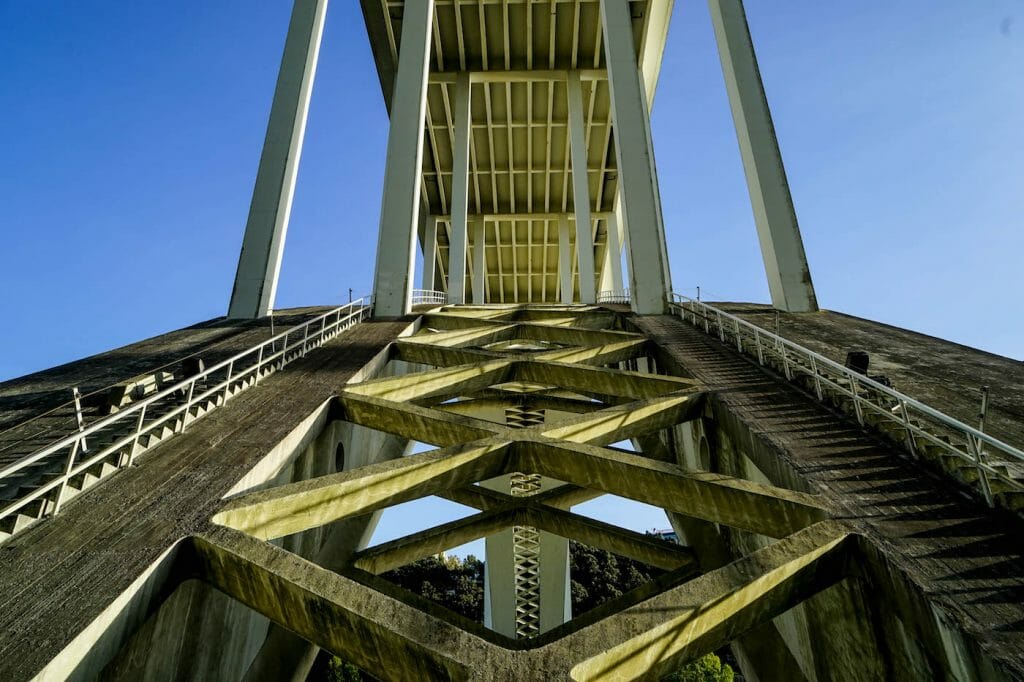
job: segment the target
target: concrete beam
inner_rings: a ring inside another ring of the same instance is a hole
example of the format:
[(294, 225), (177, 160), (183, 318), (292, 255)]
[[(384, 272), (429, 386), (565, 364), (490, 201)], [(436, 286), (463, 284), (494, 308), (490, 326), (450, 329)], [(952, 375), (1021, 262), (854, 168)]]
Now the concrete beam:
[(266, 316), (273, 308), (302, 148), (308, 110), (317, 64), (328, 0), (296, 0), (292, 12), (252, 199), (228, 310), (228, 318), (256, 318)]
[(670, 511), (776, 538), (784, 537), (828, 517), (820, 501), (814, 496), (707, 472), (683, 472), (675, 465), (654, 461), (641, 456), (580, 444), (534, 442), (527, 444), (521, 442), (515, 450), (511, 465), (515, 470), (539, 474), (657, 506)]
[(242, 531), (260, 539), (273, 539), (362, 514), (504, 473), (509, 444), (485, 443), (472, 446), (461, 446), (365, 466), (354, 472), (343, 472), (240, 496), (231, 500), (212, 519), (214, 523)]
[(745, 173), (773, 305), (778, 309), (790, 312), (805, 312), (819, 310), (805, 251), (773, 123), (747, 22), (742, 0), (709, 0), (710, 10)]

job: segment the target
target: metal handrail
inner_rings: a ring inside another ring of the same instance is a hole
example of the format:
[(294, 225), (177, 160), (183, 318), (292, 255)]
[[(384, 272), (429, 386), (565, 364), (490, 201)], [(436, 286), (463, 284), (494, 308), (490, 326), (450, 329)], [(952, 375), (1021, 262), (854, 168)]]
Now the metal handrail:
[[(206, 413), (191, 414), (192, 408), (205, 403), (211, 408), (221, 405), (239, 392), (297, 359), (367, 317), (373, 310), (368, 298), (360, 298), (289, 329), (200, 372), (81, 429), (0, 470), (0, 481), (66, 448), (68, 453), (62, 474), (10, 503), (0, 511), (0, 520), (15, 514), (36, 500), (45, 499), (54, 489), (59, 489), (55, 498), (42, 505), (38, 518), (56, 514), (60, 509), (69, 480), (116, 454), (121, 454), (114, 466), (118, 468), (129, 465), (149, 446), (140, 439), (164, 428), (169, 421), (175, 434)], [(87, 451), (82, 444), (100, 432), (133, 421), (134, 427), (97, 452)]]
[(411, 305), (432, 304), (447, 304), (447, 294), (443, 291), (420, 289), (414, 289), (412, 292)]
[(596, 299), (597, 303), (607, 303), (628, 304), (631, 302), (630, 297), (630, 290), (627, 288), (620, 290), (607, 290), (599, 292)]
[[(824, 400), (826, 386), (851, 399), (853, 412), (860, 424), (864, 425), (872, 414), (899, 425), (906, 435), (905, 443), (913, 455), (925, 444), (934, 446), (969, 463), (977, 472), (982, 493), (989, 504), (994, 504), (991, 478), (995, 478), (1013, 490), (1024, 491), (1024, 482), (1009, 476), (1005, 468), (1008, 463), (1024, 463), (1024, 452), (919, 401), (802, 346), (729, 313), (685, 296), (674, 294), (670, 304), (673, 311), (707, 333), (717, 336), (724, 343), (735, 344), (738, 351), (756, 358), (761, 365), (780, 366), (787, 379), (793, 380), (799, 373), (811, 377), (819, 400)], [(939, 427), (938, 432), (924, 428), (914, 417), (925, 418)], [(1006, 462), (990, 461), (994, 455), (1002, 456)], [(951, 436), (962, 442), (956, 444)]]

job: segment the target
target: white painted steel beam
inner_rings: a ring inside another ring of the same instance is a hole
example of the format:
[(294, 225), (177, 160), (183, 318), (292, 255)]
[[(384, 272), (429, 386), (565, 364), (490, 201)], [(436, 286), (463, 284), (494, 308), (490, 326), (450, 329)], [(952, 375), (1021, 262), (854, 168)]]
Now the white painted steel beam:
[(452, 231), (452, 240), (450, 245), (448, 304), (465, 304), (465, 288), (468, 230), (469, 168), (471, 112), (471, 86), (467, 73), (461, 73), (455, 85), (454, 132), (451, 215)]
[(742, 0), (708, 0), (745, 173), (773, 305), (778, 309), (793, 312), (818, 311), (817, 301), (782, 158), (758, 66)]
[(602, 0), (601, 5), (606, 57), (607, 62), (621, 197), (630, 247), (630, 273), (632, 309), (639, 314), (662, 314), (671, 289), (658, 185), (653, 156), (648, 108), (634, 47), (629, 3), (618, 0)]
[(403, 18), (401, 46), (392, 101), (374, 286), (375, 317), (388, 318), (401, 316), (410, 313), (415, 243), (419, 218), (424, 125), (431, 31), (434, 6), (434, 0), (423, 0), (407, 4)]
[(606, 257), (604, 271), (610, 290), (617, 292), (623, 291), (622, 263), (618, 222), (614, 213), (609, 213), (607, 220), (607, 241), (605, 255)]
[(594, 256), (591, 213), (591, 201), (589, 188), (586, 137), (584, 127), (584, 118), (581, 81), (578, 72), (569, 72), (567, 84), (568, 102), (568, 123), (570, 138), (574, 206), (576, 222), (576, 238), (580, 292), (580, 302), (584, 304), (596, 303)]
[(436, 216), (428, 216), (425, 222), (425, 230), (423, 246), (423, 270), (421, 287), (425, 290), (434, 290), (436, 285), (437, 241), (437, 234), (438, 222)]
[(473, 221), (473, 279), (472, 286), (473, 304), (480, 305), (485, 303), (486, 260), (485, 255), (485, 221)]
[(228, 311), (229, 318), (256, 318), (266, 316), (273, 308), (301, 153), (309, 105), (317, 64), (328, 0), (296, 0), (292, 12), (273, 100), (264, 144), (251, 203)]
[(571, 304), (573, 300), (573, 289), (568, 216), (563, 214), (558, 220), (558, 242), (559, 262), (558, 266), (561, 300), (562, 304)]

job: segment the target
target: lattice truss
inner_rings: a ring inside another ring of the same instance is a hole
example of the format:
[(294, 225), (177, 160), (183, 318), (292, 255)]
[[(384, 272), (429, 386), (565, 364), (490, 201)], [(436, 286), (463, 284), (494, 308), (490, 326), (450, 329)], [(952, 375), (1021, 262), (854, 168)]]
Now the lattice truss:
[[(336, 398), (337, 416), (349, 422), (435, 446), (434, 450), (231, 498), (207, 530), (192, 538), (183, 555), (193, 577), (203, 580), (301, 636), (383, 679), (628, 679), (662, 675), (766, 622), (847, 576), (853, 537), (826, 513), (815, 496), (679, 466), (659, 432), (703, 415), (707, 389), (690, 379), (618, 369), (648, 365), (649, 343), (643, 336), (616, 329), (616, 314), (593, 308), (459, 307), (423, 315), (419, 332), (395, 342), (392, 358), (412, 364), (413, 373), (346, 385)], [(403, 590), (378, 576), (413, 561), (513, 527), (540, 529), (667, 570), (656, 580), (550, 631), (526, 638), (508, 638)], [(329, 571), (285, 550), (270, 541), (435, 494), (479, 510), (475, 515), (351, 554), (342, 571)], [(606, 492), (654, 505), (673, 514), (778, 539), (764, 548), (724, 566), (703, 571), (692, 549), (578, 516), (567, 509)], [(475, 484), (508, 474), (554, 478), (565, 483), (542, 492), (527, 482), (512, 496)], [(607, 447), (624, 439), (661, 443), (648, 449), (648, 456)], [(472, 416), (486, 405), (501, 417), (490, 421)]]

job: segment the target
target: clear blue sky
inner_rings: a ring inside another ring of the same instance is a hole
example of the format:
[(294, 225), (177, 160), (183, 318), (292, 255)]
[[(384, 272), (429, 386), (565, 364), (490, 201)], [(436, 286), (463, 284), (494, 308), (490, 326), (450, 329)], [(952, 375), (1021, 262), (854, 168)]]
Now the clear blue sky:
[[(290, 10), (288, 0), (202, 0), (70, 3), (53, 0), (0, 0), (0, 207), (1, 380), (223, 314), (227, 303)], [(903, 326), (1024, 359), (1020, 266), (1024, 243), (1024, 67), (1024, 3), (1020, 0), (870, 0), (828, 4), (817, 0), (749, 0), (748, 11), (820, 301), (827, 307)], [(278, 296), (278, 307), (336, 302), (371, 283), (387, 120), (357, 2), (335, 0), (330, 8)], [(675, 289), (686, 293), (699, 283), (708, 298), (767, 301), (767, 291), (705, 0), (677, 0), (653, 122)]]

